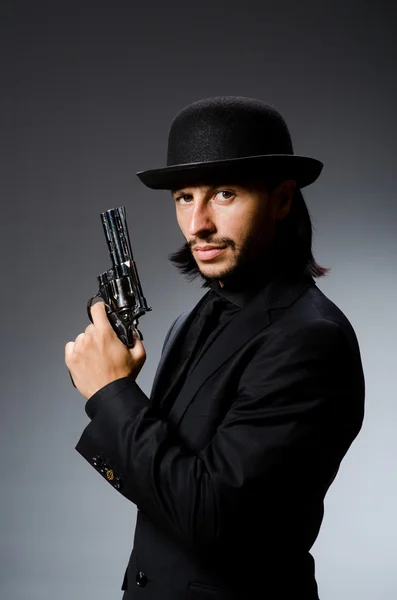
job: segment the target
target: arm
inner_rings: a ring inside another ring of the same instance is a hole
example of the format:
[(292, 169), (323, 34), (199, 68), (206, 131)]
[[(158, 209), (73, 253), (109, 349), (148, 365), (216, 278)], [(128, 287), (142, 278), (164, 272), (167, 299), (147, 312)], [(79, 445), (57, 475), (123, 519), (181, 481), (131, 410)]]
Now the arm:
[[(351, 352), (337, 324), (322, 320), (307, 324), (298, 331), (281, 334), (270, 342), (260, 345), (241, 378), (236, 397), (231, 402), (230, 408), (211, 441), (200, 453), (195, 454), (186, 442), (171, 432), (166, 422), (159, 419), (146, 396), (131, 378), (122, 378), (104, 387), (87, 402), (86, 409), (91, 420), (77, 445), (77, 449), (92, 465), (94, 456), (102, 454), (110, 458), (120, 478), (122, 494), (188, 547), (205, 548), (224, 542), (237, 527), (242, 530), (268, 506), (288, 505), (285, 500), (287, 494), (291, 505), (305, 499), (304, 485), (321, 479), (324, 469), (329, 475), (334, 471), (358, 430), (361, 416), (360, 398), (355, 399)], [(322, 485), (326, 488), (330, 482), (325, 476)], [(270, 512), (269, 526), (273, 517)]]

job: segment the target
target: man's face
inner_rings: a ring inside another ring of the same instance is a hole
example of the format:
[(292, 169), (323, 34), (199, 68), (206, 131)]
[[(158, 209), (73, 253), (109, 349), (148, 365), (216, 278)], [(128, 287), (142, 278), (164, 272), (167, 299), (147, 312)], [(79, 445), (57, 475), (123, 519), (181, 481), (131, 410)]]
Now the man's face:
[(286, 181), (271, 192), (266, 189), (264, 185), (255, 184), (233, 185), (205, 185), (189, 186), (173, 191), (176, 207), (177, 221), (201, 273), (205, 278), (221, 280), (235, 272), (237, 268), (253, 260), (266, 259), (274, 238), (276, 221), (287, 214), (293, 194), (294, 181)]

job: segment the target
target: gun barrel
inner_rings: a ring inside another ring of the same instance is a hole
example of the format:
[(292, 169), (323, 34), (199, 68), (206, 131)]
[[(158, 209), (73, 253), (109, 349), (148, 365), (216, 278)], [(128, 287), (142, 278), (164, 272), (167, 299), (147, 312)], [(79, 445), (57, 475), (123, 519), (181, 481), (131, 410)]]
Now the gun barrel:
[(117, 270), (117, 266), (129, 261), (133, 261), (133, 256), (126, 221), (126, 215), (124, 206), (117, 208), (113, 208), (101, 213), (101, 218), (113, 266)]

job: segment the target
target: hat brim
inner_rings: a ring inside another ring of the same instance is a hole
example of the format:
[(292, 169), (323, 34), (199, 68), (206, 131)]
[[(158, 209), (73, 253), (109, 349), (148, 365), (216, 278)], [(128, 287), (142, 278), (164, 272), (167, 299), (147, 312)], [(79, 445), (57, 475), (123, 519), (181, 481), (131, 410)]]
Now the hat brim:
[(274, 154), (270, 155), (254, 156), (207, 162), (180, 164), (157, 169), (147, 170), (138, 172), (137, 175), (144, 185), (152, 189), (165, 189), (172, 190), (198, 183), (204, 183), (216, 180), (217, 182), (246, 177), (260, 177), (265, 179), (276, 179), (281, 177), (287, 179), (294, 179), (297, 183), (297, 187), (302, 188), (308, 186), (318, 178), (323, 168), (323, 163), (316, 159), (304, 156), (285, 154)]

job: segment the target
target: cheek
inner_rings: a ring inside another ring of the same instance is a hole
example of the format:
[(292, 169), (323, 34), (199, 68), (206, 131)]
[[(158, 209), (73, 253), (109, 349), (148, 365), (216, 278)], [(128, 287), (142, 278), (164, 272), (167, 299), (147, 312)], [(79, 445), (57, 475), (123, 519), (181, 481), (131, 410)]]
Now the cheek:
[(259, 249), (266, 248), (272, 237), (271, 222), (263, 213), (264, 212), (239, 215), (239, 217), (234, 223), (234, 228), (231, 236), (234, 239), (238, 246), (254, 249)]
[(183, 217), (177, 210), (176, 213), (176, 217), (178, 225), (185, 238), (187, 238), (187, 234), (186, 236), (187, 230), (186, 223), (186, 219), (183, 219)]
[(216, 221), (218, 234), (223, 237), (227, 237), (233, 239), (239, 246), (243, 240), (244, 240), (252, 226), (250, 216), (246, 214), (246, 212), (238, 208), (229, 207), (225, 210), (226, 207), (219, 207), (216, 211)]

